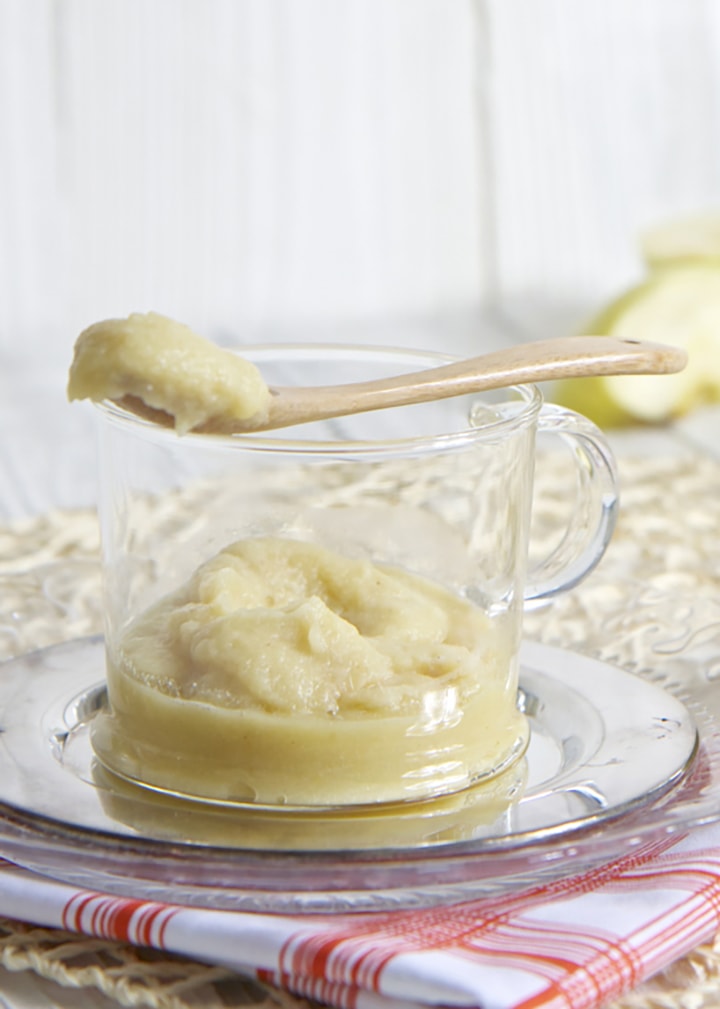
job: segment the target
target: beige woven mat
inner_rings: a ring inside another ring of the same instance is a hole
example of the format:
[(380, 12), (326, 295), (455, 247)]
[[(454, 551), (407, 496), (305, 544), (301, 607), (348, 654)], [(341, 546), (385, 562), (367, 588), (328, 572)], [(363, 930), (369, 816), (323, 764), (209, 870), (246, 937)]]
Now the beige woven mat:
[[(609, 551), (595, 572), (577, 589), (526, 619), (527, 636), (591, 654), (638, 673), (659, 669), (719, 711), (720, 677), (720, 462), (685, 453), (675, 458), (621, 458), (622, 505), (620, 522)], [(234, 973), (165, 954), (0, 919), (0, 965), (10, 971), (30, 971), (72, 988), (91, 988), (121, 1005), (167, 1009), (258, 1005), (298, 1007), (308, 1003)], [(100, 579), (96, 523), (90, 512), (53, 513), (0, 530), (0, 659), (100, 630)], [(615, 1003), (614, 1009), (702, 1009), (720, 1004), (720, 937)], [(565, 506), (566, 486), (561, 474), (546, 466), (540, 469), (538, 527)]]

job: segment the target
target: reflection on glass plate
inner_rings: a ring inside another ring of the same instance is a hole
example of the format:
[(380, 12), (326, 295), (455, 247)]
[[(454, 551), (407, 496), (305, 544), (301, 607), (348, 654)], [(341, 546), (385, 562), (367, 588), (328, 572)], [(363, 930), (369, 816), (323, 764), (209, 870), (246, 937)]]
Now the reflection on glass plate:
[(103, 640), (89, 637), (6, 662), (0, 672), (0, 854), (52, 878), (118, 894), (214, 907), (289, 912), (375, 909), (456, 901), (525, 886), (600, 864), (659, 837), (720, 816), (720, 766), (713, 729), (702, 716), (694, 719), (682, 702), (654, 684), (599, 661), (548, 646), (526, 642), (521, 657), (521, 701), (531, 722), (531, 742), (524, 759), (490, 783), (439, 799), (374, 809), (228, 808), (161, 795), (115, 778), (96, 762), (89, 741), (89, 724), (105, 703)]

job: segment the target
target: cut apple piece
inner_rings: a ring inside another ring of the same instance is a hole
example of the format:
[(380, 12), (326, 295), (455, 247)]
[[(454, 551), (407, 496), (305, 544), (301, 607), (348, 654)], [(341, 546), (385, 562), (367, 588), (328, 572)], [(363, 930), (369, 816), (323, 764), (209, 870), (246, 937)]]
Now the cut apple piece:
[(720, 210), (669, 221), (647, 229), (640, 237), (640, 247), (648, 267), (653, 270), (676, 266), (709, 261), (720, 264)]
[(679, 265), (658, 273), (614, 302), (587, 328), (588, 332), (633, 339), (653, 341), (683, 348), (688, 352), (688, 366), (677, 374), (661, 376), (613, 376), (567, 381), (557, 384), (553, 399), (580, 412), (605, 428), (639, 422), (659, 423), (685, 413), (702, 404), (720, 401), (720, 261)]

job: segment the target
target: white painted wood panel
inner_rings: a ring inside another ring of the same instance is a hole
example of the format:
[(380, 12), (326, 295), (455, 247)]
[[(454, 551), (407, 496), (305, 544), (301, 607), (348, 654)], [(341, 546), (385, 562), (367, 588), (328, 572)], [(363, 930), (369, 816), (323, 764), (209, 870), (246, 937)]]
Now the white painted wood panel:
[(477, 303), (483, 273), (478, 242), (480, 170), (473, 94), (475, 41), (472, 5), (441, 0), (139, 0), (59, 0), (42, 4), (0, 0), (4, 15), (0, 62), (17, 64), (4, 104), (23, 143), (17, 159), (23, 182), (12, 187), (21, 231), (32, 244), (21, 263), (11, 250), (12, 235), (3, 236), (1, 284), (18, 295), (6, 302), (5, 335), (17, 319), (25, 326), (46, 322), (36, 298), (59, 307), (64, 326), (76, 328), (98, 317), (155, 306), (201, 327), (250, 329), (419, 316)]
[(492, 54), (491, 93), (487, 103), (490, 159), (494, 198), (495, 274), (498, 298), (512, 306), (550, 302), (583, 307), (608, 297), (643, 274), (636, 237), (646, 227), (676, 215), (720, 208), (720, 5), (713, 0), (514, 0), (488, 0), (487, 15)]
[(11, 344), (19, 326), (36, 322), (41, 326), (51, 318), (52, 308), (60, 296), (61, 286), (57, 272), (62, 259), (62, 251), (57, 245), (62, 200), (60, 192), (57, 141), (58, 108), (55, 87), (57, 76), (52, 30), (52, 0), (34, 0), (30, 4), (18, 0), (0, 0), (0, 341)]
[(637, 230), (660, 218), (720, 203), (720, 6), (713, 0), (264, 0), (0, 0), (0, 345), (10, 346), (20, 330), (62, 356), (74, 331), (94, 318), (153, 306), (207, 329), (249, 334), (308, 328), (326, 336), (340, 324), (451, 316), (489, 301), (506, 308), (519, 304), (588, 304), (638, 276)]
[(642, 274), (636, 235), (650, 223), (681, 213), (720, 206), (720, 2), (707, 0), (0, 0), (0, 448), (0, 514), (18, 514), (86, 501), (91, 492), (92, 449), (85, 412), (62, 401), (72, 341), (82, 327), (98, 318), (150, 307), (177, 316), (217, 338), (356, 338), (473, 351), (493, 342), (566, 331), (581, 323), (592, 307)]

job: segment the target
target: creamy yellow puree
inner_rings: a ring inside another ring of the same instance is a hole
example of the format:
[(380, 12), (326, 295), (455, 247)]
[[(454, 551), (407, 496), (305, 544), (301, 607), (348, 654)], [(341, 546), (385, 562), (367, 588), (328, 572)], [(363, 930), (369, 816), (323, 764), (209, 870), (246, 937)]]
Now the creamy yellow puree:
[(238, 541), (199, 568), (187, 583), (136, 619), (117, 642), (109, 643), (108, 685), (112, 714), (96, 721), (92, 742), (103, 763), (121, 774), (175, 792), (231, 801), (252, 800), (270, 804), (348, 804), (416, 798), (464, 787), (500, 769), (522, 750), (526, 737), (525, 718), (515, 709), (514, 635), (476, 607), (434, 583), (404, 571), (345, 556), (310, 543), (271, 537)]
[(76, 342), (68, 383), (68, 399), (121, 400), (126, 396), (135, 397), (151, 408), (163, 411), (172, 419), (178, 432), (183, 433), (201, 426), (219, 432), (231, 428), (233, 421), (264, 416), (271, 395), (258, 370), (252, 363), (209, 342), (184, 325), (156, 313), (138, 314), (125, 319), (114, 319), (96, 323), (81, 333)]

